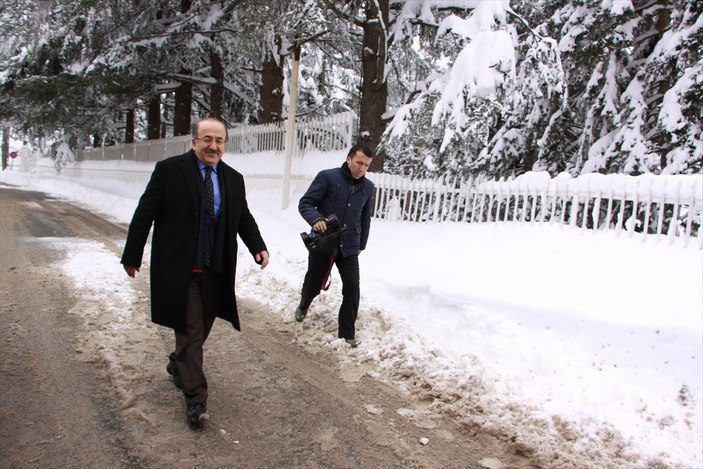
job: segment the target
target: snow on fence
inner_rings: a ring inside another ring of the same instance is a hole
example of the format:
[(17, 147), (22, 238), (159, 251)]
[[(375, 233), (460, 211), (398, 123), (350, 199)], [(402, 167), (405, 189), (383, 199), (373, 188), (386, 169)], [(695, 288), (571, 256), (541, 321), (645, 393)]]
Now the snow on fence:
[(180, 136), (154, 140), (150, 140), (131, 144), (118, 144), (87, 149), (79, 149), (76, 153), (76, 161), (102, 161), (125, 160), (141, 162), (155, 162), (160, 160), (167, 156), (181, 154), (187, 151), (191, 148), (191, 136)]
[(546, 172), (530, 172), (509, 180), (492, 180), (470, 179), (460, 181), (434, 180), (415, 180), (387, 174), (368, 174), (376, 186), (374, 217), (399, 221), (430, 222), (490, 222), (559, 223), (590, 230), (627, 232), (631, 235), (638, 233), (682, 240), (686, 246), (693, 238), (703, 250), (703, 175), (644, 175), (640, 176), (589, 174), (574, 178), (565, 172), (552, 179)]
[[(351, 147), (355, 120), (354, 113), (347, 112), (330, 116), (302, 121), (296, 123), (296, 156), (303, 156), (306, 151), (340, 151)], [(168, 156), (184, 153), (191, 148), (191, 136), (180, 136), (129, 144), (118, 144), (96, 148), (77, 150), (76, 161), (98, 160), (102, 161), (113, 160), (125, 160), (145, 162), (156, 162)], [(259, 152), (281, 151), (285, 150), (287, 121), (268, 124), (236, 126), (228, 131), (227, 152), (239, 154), (249, 154)]]
[[(296, 122), (296, 141), (295, 156), (303, 156), (306, 151), (314, 150), (323, 152), (330, 151), (340, 151), (351, 147), (355, 120), (354, 113), (347, 112), (319, 118)], [(238, 154), (249, 154), (259, 152), (284, 151), (286, 142), (287, 120), (275, 123), (255, 125), (242, 125), (229, 130), (227, 151)]]

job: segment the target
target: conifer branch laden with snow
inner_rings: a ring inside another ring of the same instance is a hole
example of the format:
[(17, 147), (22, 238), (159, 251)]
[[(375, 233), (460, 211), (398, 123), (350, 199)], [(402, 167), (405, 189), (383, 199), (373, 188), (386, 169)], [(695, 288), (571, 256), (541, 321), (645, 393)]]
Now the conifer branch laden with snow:
[(277, 121), (287, 118), (290, 51), (302, 44), (298, 116), (319, 116), (352, 110), (358, 114), (357, 137), (379, 147), (375, 169), (424, 176), (483, 174), (503, 176), (536, 169), (557, 173), (695, 174), (703, 171), (703, 70), (703, 3), (695, 0), (575, 0), (539, 1), (337, 0), (210, 2), (78, 1), (40, 3), (20, 0), (0, 16), (0, 120), (28, 140), (63, 133), (80, 148), (157, 138), (188, 130), (191, 115), (217, 114), (230, 125)]

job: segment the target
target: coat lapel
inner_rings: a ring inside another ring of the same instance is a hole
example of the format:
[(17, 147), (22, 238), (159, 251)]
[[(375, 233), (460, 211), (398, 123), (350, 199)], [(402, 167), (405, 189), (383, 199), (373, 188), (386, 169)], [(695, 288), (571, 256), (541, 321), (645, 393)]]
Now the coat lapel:
[(186, 186), (190, 196), (193, 206), (196, 211), (199, 209), (200, 201), (200, 192), (199, 185), (200, 187), (199, 173), (195, 155), (193, 149), (181, 156), (180, 163), (180, 167), (186, 182)]

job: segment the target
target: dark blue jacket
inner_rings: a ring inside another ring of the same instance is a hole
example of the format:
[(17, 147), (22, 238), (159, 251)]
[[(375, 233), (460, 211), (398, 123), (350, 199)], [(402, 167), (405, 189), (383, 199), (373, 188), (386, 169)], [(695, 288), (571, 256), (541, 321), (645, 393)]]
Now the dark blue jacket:
[(298, 209), (302, 217), (312, 226), (317, 221), (334, 213), (342, 225), (347, 229), (341, 238), (338, 246), (330, 246), (328, 250), (330, 254), (337, 247), (344, 257), (358, 255), (360, 251), (365, 249), (369, 235), (371, 214), (373, 209), (374, 184), (364, 176), (357, 180), (353, 179), (346, 162), (341, 167), (325, 170), (319, 172), (299, 202)]

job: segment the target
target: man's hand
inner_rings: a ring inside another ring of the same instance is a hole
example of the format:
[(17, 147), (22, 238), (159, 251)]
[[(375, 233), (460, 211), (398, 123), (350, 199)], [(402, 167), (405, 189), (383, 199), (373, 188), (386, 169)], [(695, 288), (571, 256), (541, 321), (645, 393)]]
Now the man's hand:
[(318, 233), (323, 233), (325, 232), (327, 228), (327, 224), (325, 220), (324, 219), (320, 219), (313, 224), (313, 230)]
[(262, 270), (268, 265), (269, 261), (269, 253), (266, 251), (261, 251), (255, 254), (255, 262), (260, 265)]
[(136, 274), (139, 270), (139, 267), (133, 266), (125, 265), (123, 266), (129, 277), (134, 278)]

